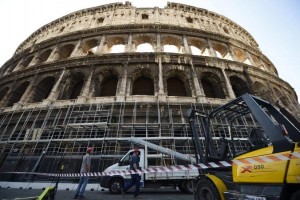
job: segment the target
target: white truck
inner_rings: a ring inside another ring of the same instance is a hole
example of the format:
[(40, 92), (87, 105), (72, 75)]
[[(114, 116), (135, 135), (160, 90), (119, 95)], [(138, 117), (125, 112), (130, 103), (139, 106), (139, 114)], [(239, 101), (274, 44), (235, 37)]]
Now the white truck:
[[(141, 174), (141, 188), (158, 188), (162, 186), (177, 186), (182, 192), (187, 193), (193, 193), (193, 181), (198, 175), (198, 170), (191, 170), (189, 171), (183, 171), (163, 172), (147, 173)], [(139, 144), (145, 146), (145, 148), (139, 148), (140, 162), (140, 167), (144, 169), (152, 167), (159, 167), (164, 165), (160, 162), (168, 153), (168, 157), (175, 157), (178, 159), (182, 159), (191, 162), (188, 164), (195, 163), (195, 159), (187, 155), (181, 154), (170, 149), (164, 148), (154, 144), (138, 139), (131, 139), (131, 141)], [(123, 186), (125, 182), (130, 181), (130, 175), (118, 174), (117, 175), (107, 176), (102, 176), (100, 182), (100, 186), (103, 188), (108, 188), (111, 194), (117, 194), (121, 192), (120, 190)], [(119, 162), (108, 167), (104, 172), (112, 171), (117, 170), (129, 170), (130, 164), (130, 159), (133, 154), (133, 150), (129, 150), (120, 160)], [(148, 154), (148, 149), (149, 147), (160, 152), (160, 154)]]

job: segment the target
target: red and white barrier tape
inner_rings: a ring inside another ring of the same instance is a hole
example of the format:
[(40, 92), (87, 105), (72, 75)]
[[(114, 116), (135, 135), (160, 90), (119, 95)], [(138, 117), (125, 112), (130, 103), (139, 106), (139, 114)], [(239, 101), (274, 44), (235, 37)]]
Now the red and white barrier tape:
[(265, 156), (261, 156), (230, 161), (210, 162), (206, 164), (193, 164), (184, 166), (184, 165), (169, 166), (163, 167), (164, 166), (156, 167), (152, 167), (144, 169), (138, 170), (117, 170), (105, 172), (78, 173), (49, 173), (15, 172), (1, 172), (3, 173), (24, 174), (28, 174), (44, 176), (70, 178), (83, 176), (96, 177), (103, 176), (126, 175), (134, 174), (151, 173), (165, 173), (169, 172), (188, 171), (201, 169), (218, 168), (223, 168), (230, 167), (233, 165), (240, 165), (259, 164), (272, 162), (292, 160), (293, 159), (300, 159), (300, 152), (295, 152), (291, 153), (282, 153), (269, 155)]

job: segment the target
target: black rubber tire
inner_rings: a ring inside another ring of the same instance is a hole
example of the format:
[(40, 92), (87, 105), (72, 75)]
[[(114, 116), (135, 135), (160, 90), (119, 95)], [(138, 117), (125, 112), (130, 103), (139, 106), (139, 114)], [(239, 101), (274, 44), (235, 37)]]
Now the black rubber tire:
[(109, 190), (111, 194), (121, 194), (121, 189), (124, 185), (124, 183), (122, 179), (118, 178), (114, 178), (110, 180), (109, 185)]
[(196, 200), (221, 200), (220, 196), (217, 189), (213, 183), (210, 180), (206, 179), (200, 179), (197, 184), (196, 187)]
[(297, 190), (297, 191), (293, 193), (290, 199), (291, 200), (300, 200), (300, 190)]

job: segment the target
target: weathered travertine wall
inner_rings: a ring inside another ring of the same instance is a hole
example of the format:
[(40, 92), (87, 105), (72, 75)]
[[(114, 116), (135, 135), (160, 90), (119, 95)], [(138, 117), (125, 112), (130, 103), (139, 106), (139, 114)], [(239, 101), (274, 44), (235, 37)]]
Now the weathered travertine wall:
[[(88, 143), (101, 146), (101, 152), (107, 147), (108, 157), (119, 153), (129, 146), (127, 138), (133, 136), (155, 138), (162, 146), (169, 145), (181, 149), (180, 145), (189, 145), (180, 141), (188, 141), (188, 125), (184, 118), (185, 111), (192, 106), (208, 109), (227, 102), (247, 92), (261, 97), (271, 102), (279, 108), (288, 111), (300, 121), (298, 98), (293, 88), (278, 76), (276, 68), (272, 63), (259, 49), (258, 45), (252, 36), (240, 26), (225, 17), (207, 10), (170, 2), (165, 8), (136, 8), (127, 2), (104, 5), (74, 12), (47, 24), (36, 31), (18, 47), (13, 57), (0, 68), (0, 145), (1, 153), (22, 153), (31, 152), (37, 154), (50, 147), (51, 156), (56, 152), (70, 151), (79, 156)], [(108, 126), (97, 125), (95, 118), (81, 117), (84, 126), (76, 126), (78, 113), (85, 117), (92, 109), (94, 113), (106, 111)], [(93, 125), (94, 129), (87, 133), (86, 128)], [(104, 140), (111, 144), (104, 147)], [(73, 122), (73, 127), (68, 124), (69, 120)]]

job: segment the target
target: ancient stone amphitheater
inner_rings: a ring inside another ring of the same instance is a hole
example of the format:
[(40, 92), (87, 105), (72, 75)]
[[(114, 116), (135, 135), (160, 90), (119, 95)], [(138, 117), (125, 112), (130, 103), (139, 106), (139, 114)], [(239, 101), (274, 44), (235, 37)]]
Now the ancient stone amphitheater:
[[(88, 146), (94, 147), (94, 155), (92, 161), (93, 171), (100, 171), (115, 162), (134, 145), (127, 139), (131, 137), (138, 137), (183, 153), (191, 153), (193, 148), (185, 112), (192, 106), (206, 112), (245, 93), (251, 93), (269, 101), (285, 112), (289, 112), (299, 120), (300, 109), (295, 91), (287, 82), (279, 78), (275, 66), (260, 50), (256, 41), (246, 30), (226, 17), (204, 9), (176, 3), (168, 3), (165, 8), (137, 8), (128, 2), (110, 4), (76, 11), (49, 23), (37, 30), (18, 47), (13, 56), (0, 68), (0, 171), (55, 172), (59, 162), (65, 162), (65, 172), (79, 172), (81, 157)], [(25, 181), (29, 179), (43, 179), (43, 177), (22, 175), (1, 175), (0, 181)], [(161, 158), (161, 162), (168, 164), (178, 164), (177, 159)]]

